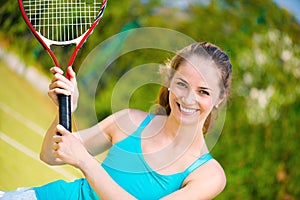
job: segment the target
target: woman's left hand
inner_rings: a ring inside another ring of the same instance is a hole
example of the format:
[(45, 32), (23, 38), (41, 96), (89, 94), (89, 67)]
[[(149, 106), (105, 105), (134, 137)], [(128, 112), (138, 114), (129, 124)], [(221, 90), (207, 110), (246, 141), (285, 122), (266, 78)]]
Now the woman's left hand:
[(53, 154), (56, 158), (57, 163), (62, 161), (75, 167), (80, 169), (83, 164), (84, 166), (86, 160), (92, 157), (88, 152), (82, 143), (79, 138), (75, 137), (75, 135), (70, 132), (60, 125), (57, 125), (56, 130), (57, 128), (57, 133), (59, 133), (62, 135), (57, 135), (53, 136)]

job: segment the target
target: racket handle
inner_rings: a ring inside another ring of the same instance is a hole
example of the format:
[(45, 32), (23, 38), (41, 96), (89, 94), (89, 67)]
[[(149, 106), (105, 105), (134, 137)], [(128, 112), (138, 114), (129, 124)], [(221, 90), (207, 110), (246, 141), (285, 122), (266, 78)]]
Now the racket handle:
[(60, 124), (65, 127), (65, 128), (71, 132), (72, 130), (72, 123), (71, 114), (72, 116), (71, 109), (71, 97), (70, 95), (68, 96), (61, 94), (58, 95), (59, 109), (59, 124)]

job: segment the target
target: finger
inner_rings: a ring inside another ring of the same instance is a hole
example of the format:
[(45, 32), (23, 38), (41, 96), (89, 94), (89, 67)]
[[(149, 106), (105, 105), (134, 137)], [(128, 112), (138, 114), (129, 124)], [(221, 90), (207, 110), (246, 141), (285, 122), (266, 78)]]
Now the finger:
[(55, 73), (53, 78), (52, 81), (53, 82), (57, 81), (61, 81), (66, 83), (70, 83), (69, 79), (67, 79), (64, 75), (59, 73)]
[(54, 96), (58, 95), (56, 94), (63, 94), (69, 96), (67, 95), (71, 95), (71, 92), (67, 90), (59, 88), (55, 88), (53, 89), (48, 91), (48, 95), (51, 97), (55, 97), (53, 98), (56, 99), (58, 98)]
[(56, 66), (53, 67), (52, 68), (51, 66), (50, 71), (53, 75), (57, 73), (62, 74), (64, 73), (62, 69)]
[(63, 159), (64, 157), (64, 155), (62, 151), (58, 149), (59, 150), (52, 150), (52, 154), (55, 158), (55, 162), (58, 163), (64, 164), (65, 163)]
[(59, 143), (63, 141), (61, 136), (55, 135), (53, 137), (53, 143)]
[(69, 131), (65, 129), (62, 125), (58, 124), (56, 127), (57, 132), (61, 134), (61, 136), (67, 135), (69, 132)]
[(53, 89), (55, 87), (61, 87), (61, 86), (57, 84), (64, 84), (69, 85), (71, 84), (69, 80), (68, 80), (62, 75), (57, 73), (55, 74), (54, 74), (53, 78), (50, 83), (49, 85), (49, 89)]
[(63, 89), (67, 90), (71, 92), (73, 88), (72, 87), (69, 83), (64, 82), (60, 80), (56, 80), (58, 81), (53, 82), (50, 84), (49, 85), (49, 89), (51, 90), (57, 88)]
[(55, 141), (52, 146), (53, 150), (56, 151), (59, 149), (59, 143), (55, 143)]
[[(69, 80), (69, 79), (61, 74), (56, 73), (54, 76), (54, 77), (51, 83), (52, 84), (56, 82), (59, 82), (55, 84), (61, 83), (59, 84), (64, 84), (64, 85), (63, 85), (59, 86), (63, 88), (63, 86), (65, 85), (66, 87), (64, 87), (65, 88), (71, 90), (73, 90), (74, 86), (75, 84), (76, 86), (76, 78), (73, 77), (73, 78)], [(75, 74), (74, 76), (76, 76)]]
[(59, 150), (55, 150), (57, 151), (53, 150), (53, 152), (52, 152), (54, 156), (55, 157), (56, 157), (55, 161), (59, 163), (60, 162), (62, 162), (62, 158), (61, 160), (62, 156), (62, 152)]

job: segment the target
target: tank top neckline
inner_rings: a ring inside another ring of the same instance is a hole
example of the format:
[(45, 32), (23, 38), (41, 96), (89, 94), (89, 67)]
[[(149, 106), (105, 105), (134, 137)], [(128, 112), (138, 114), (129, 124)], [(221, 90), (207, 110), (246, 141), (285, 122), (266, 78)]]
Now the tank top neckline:
[(141, 155), (141, 157), (143, 160), (143, 161), (152, 172), (160, 176), (169, 177), (176, 176), (180, 176), (182, 175), (186, 177), (187, 176), (203, 164), (212, 159), (212, 156), (208, 153), (203, 154), (188, 166), (184, 171), (170, 174), (163, 174), (158, 172), (151, 167), (145, 159), (144, 154), (142, 150), (141, 137), (141, 135), (143, 131), (147, 126), (157, 115), (151, 113), (150, 112), (142, 122), (135, 133), (134, 134), (136, 135), (139, 140), (139, 144), (138, 149)]

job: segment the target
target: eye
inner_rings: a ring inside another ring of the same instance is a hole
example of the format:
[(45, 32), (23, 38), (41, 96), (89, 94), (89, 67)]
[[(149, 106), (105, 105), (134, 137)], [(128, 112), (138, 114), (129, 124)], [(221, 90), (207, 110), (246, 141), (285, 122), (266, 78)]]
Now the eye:
[(199, 93), (199, 94), (203, 94), (209, 96), (210, 96), (210, 93), (208, 91), (204, 90), (200, 90)]
[(178, 86), (186, 88), (188, 87), (187, 84), (186, 84), (183, 82), (180, 81), (176, 83)]

